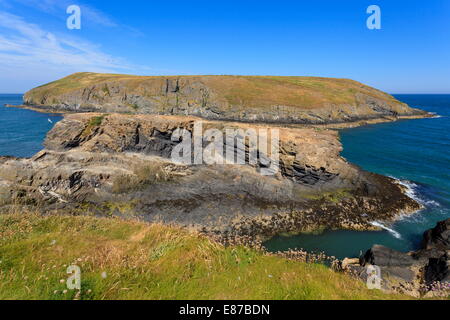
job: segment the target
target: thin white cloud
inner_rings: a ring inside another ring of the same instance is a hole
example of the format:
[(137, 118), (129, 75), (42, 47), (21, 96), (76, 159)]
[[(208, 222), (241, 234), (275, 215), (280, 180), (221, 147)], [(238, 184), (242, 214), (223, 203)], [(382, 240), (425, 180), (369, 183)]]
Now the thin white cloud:
[(51, 66), (87, 69), (98, 69), (116, 71), (119, 69), (128, 69), (132, 68), (122, 59), (113, 57), (104, 53), (96, 46), (83, 40), (55, 34), (42, 29), (40, 26), (27, 22), (21, 17), (0, 11), (0, 28), (7, 30), (7, 37), (4, 32), (0, 37), (0, 66), (11, 66), (24, 68), (38, 64), (45, 64)]
[(27, 21), (23, 18), (0, 10), (0, 92), (23, 92), (35, 86), (48, 82), (75, 72), (86, 71), (108, 73), (139, 73), (146, 72), (151, 73), (153, 69), (143, 66), (136, 66), (121, 58), (112, 56), (103, 52), (99, 46), (79, 38), (72, 37), (65, 34), (56, 34), (48, 31), (36, 24)]
[(101, 11), (89, 5), (82, 3), (78, 1), (75, 4), (73, 0), (10, 0), (10, 2), (14, 2), (23, 5), (27, 6), (33, 9), (41, 11), (54, 16), (58, 16), (62, 19), (66, 19), (66, 10), (70, 5), (77, 4), (81, 7), (82, 12), (83, 20), (88, 22), (94, 24), (100, 25), (106, 27), (116, 27), (120, 25), (116, 22), (115, 22), (113, 18)]

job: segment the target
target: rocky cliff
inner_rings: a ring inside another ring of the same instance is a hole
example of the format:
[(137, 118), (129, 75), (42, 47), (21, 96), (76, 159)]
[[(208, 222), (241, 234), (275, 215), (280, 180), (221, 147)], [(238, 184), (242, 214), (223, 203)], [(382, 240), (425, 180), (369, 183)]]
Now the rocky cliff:
[[(179, 140), (173, 139), (174, 133), (184, 130), (192, 133), (195, 124), (202, 119), (193, 117), (88, 113), (68, 115), (49, 132), (45, 144), (47, 148), (30, 159), (0, 158), (0, 206), (18, 204), (39, 208), (45, 212), (69, 212), (73, 214), (97, 214), (129, 217), (136, 216), (148, 221), (159, 221), (181, 225), (220, 234), (269, 237), (279, 232), (296, 232), (322, 228), (372, 229), (371, 220), (394, 220), (397, 214), (418, 210), (420, 206), (404, 194), (401, 186), (389, 178), (366, 172), (350, 164), (339, 155), (342, 148), (335, 131), (312, 128), (286, 128), (260, 124), (248, 124), (217, 121), (202, 121), (203, 131), (212, 128), (222, 132), (225, 128), (242, 129), (278, 129), (280, 137), (279, 169), (275, 175), (264, 176), (259, 172), (264, 165), (261, 161), (249, 163), (249, 140), (244, 145), (246, 161), (244, 165), (200, 164), (196, 165), (175, 163), (169, 158)], [(265, 157), (258, 148), (259, 159)], [(202, 146), (208, 142), (202, 139)]]
[(190, 115), (209, 119), (251, 122), (282, 123), (309, 123), (318, 124), (337, 123), (398, 117), (424, 115), (423, 111), (411, 108), (385, 93), (352, 80), (308, 77), (240, 76), (191, 76), (151, 77), (88, 73), (77, 73), (57, 81), (36, 88), (26, 93), (24, 99), (27, 105), (47, 110), (70, 112), (113, 112), (139, 114)]

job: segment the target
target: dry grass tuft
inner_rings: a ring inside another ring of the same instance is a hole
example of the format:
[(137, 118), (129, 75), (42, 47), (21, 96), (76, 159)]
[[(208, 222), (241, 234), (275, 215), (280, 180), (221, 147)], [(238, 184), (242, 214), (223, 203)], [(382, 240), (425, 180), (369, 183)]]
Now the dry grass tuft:
[(150, 185), (157, 183), (163, 183), (172, 181), (174, 178), (174, 176), (170, 170), (170, 165), (157, 161), (155, 161), (137, 165), (133, 168), (133, 175), (124, 174), (117, 176), (113, 179), (113, 186), (112, 188), (113, 192), (118, 194), (138, 190)]

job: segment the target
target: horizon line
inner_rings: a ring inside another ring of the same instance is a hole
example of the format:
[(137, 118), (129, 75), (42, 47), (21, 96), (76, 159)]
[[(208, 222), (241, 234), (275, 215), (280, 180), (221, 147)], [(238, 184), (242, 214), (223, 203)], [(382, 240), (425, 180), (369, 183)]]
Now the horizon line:
[[(404, 95), (408, 94), (413, 95), (450, 95), (450, 92), (446, 93), (419, 93), (421, 92), (413, 93), (396, 93), (392, 93), (385, 91), (387, 93), (391, 95)], [(5, 93), (1, 93), (0, 91), (0, 95), (23, 95), (27, 92), (23, 93), (11, 93), (9, 92)], [(30, 90), (32, 90), (31, 88)]]

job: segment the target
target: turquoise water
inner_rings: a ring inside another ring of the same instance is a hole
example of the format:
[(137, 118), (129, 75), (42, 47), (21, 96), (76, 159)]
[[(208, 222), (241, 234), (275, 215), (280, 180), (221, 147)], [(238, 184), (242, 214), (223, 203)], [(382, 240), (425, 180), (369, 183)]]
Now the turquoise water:
[(266, 247), (272, 251), (285, 250), (291, 248), (295, 248), (318, 252), (323, 251), (329, 255), (333, 255), (339, 258), (355, 256), (359, 255), (360, 251), (365, 251), (374, 244), (381, 244), (403, 251), (415, 250), (419, 246), (422, 235), (425, 230), (432, 227), (439, 221), (450, 217), (450, 95), (395, 95), (398, 99), (414, 107), (420, 108), (441, 115), (437, 118), (401, 121), (392, 123), (387, 123), (342, 130), (340, 132), (344, 148), (343, 157), (367, 170), (400, 179), (411, 188), (411, 195), (416, 198), (425, 205), (426, 209), (410, 217), (404, 218), (400, 221), (392, 225), (386, 225), (391, 231), (374, 232), (328, 231), (320, 235), (278, 236), (266, 243)]
[(13, 108), (6, 108), (4, 104), (18, 105), (22, 104), (22, 95), (12, 94), (0, 94), (0, 156), (31, 157), (39, 151), (43, 149), (43, 143), (46, 133), (53, 127), (55, 123), (63, 118), (59, 115), (40, 113), (29, 110)]

